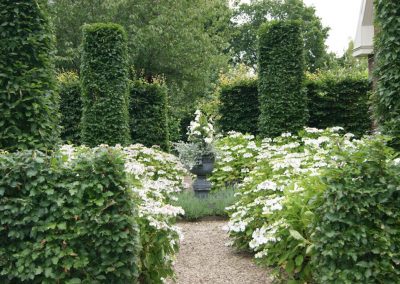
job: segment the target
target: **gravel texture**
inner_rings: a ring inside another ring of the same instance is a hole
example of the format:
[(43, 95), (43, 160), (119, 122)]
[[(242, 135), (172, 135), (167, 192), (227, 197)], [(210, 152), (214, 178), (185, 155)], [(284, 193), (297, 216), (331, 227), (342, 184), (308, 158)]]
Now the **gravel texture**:
[[(226, 232), (221, 229), (227, 223), (224, 221), (201, 221), (203, 222), (181, 223), (178, 224), (181, 228), (184, 234), (184, 239), (181, 243), (180, 250), (175, 266), (178, 284), (217, 284), (221, 283), (238, 284), (253, 284), (272, 283), (272, 279), (268, 275), (268, 271), (255, 265), (252, 261), (252, 257), (248, 255), (237, 253), (231, 248), (225, 245), (229, 240)], [(174, 283), (172, 280), (167, 283)]]

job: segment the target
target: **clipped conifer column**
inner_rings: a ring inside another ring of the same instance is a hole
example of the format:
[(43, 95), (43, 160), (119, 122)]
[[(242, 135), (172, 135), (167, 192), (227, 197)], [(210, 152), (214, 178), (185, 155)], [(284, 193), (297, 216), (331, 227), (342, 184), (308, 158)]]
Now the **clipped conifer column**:
[(83, 26), (83, 33), (81, 73), (82, 87), (82, 101), (83, 105), (82, 122), (82, 143), (89, 146), (96, 146), (100, 144), (107, 144), (111, 145), (120, 144), (128, 144), (130, 140), (129, 128), (128, 99), (129, 92), (128, 81), (127, 58), (127, 41), (126, 34), (122, 26), (111, 23), (97, 23)]
[(37, 149), (44, 150), (52, 148), (58, 144), (59, 135), (58, 124), (59, 117), (58, 112), (58, 101), (56, 91), (55, 69), (53, 65), (54, 39), (51, 33), (49, 18), (46, 12), (47, 8), (47, 0), (28, 0), (24, 1), (0, 0), (0, 7), (0, 144), (0, 149), (11, 151), (26, 149)]
[(260, 111), (259, 126), (260, 134), (265, 137), (274, 137), (279, 135), (284, 132), (296, 132), (306, 124), (308, 116), (306, 94), (303, 88), (304, 72), (305, 68), (304, 63), (303, 41), (300, 23), (293, 21), (274, 21), (261, 26), (259, 33), (259, 87)]

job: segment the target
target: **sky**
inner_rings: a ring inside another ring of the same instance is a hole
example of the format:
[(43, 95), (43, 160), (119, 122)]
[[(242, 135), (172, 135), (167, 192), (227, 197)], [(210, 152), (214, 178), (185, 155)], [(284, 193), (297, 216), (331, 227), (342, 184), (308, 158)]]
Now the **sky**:
[(317, 16), (321, 18), (324, 26), (330, 27), (329, 37), (326, 43), (329, 50), (341, 56), (347, 48), (349, 40), (354, 40), (356, 32), (361, 5), (362, 0), (303, 0), (308, 5), (313, 5), (316, 9)]

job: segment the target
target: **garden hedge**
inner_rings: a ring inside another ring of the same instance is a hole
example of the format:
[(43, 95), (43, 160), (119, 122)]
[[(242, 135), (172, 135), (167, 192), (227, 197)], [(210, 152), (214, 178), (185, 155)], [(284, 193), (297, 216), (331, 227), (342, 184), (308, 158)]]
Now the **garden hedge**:
[(399, 38), (400, 23), (398, 20), (400, 16), (400, 4), (398, 1), (384, 0), (375, 0), (375, 18), (377, 34), (375, 40), (376, 68), (375, 74), (377, 78), (377, 86), (374, 105), (376, 105), (376, 119), (383, 132), (395, 136), (397, 147), (400, 148), (400, 57), (400, 36)]
[(61, 132), (61, 136), (62, 140), (66, 142), (70, 142), (76, 145), (80, 143), (80, 122), (82, 114), (82, 110), (81, 89), (79, 78), (77, 74), (71, 72), (61, 73), (58, 77), (60, 97), (60, 103), (61, 123), (60, 123), (62, 127)]
[(259, 130), (261, 135), (265, 137), (274, 137), (279, 135), (284, 132), (296, 132), (306, 124), (308, 118), (306, 94), (303, 90), (304, 70), (305, 70), (303, 46), (304, 46), (300, 23), (296, 21), (272, 21), (261, 26), (259, 33), (259, 91), (260, 107)]
[(82, 58), (81, 65), (82, 99), (83, 104), (82, 123), (82, 143), (91, 146), (96, 146), (100, 144), (107, 144), (111, 145), (120, 144), (130, 144), (128, 104), (129, 94), (127, 59), (127, 39), (125, 31), (120, 25), (114, 24), (97, 23), (83, 26)]
[(341, 166), (325, 170), (321, 178), (327, 186), (323, 196), (321, 205), (316, 211), (315, 232), (313, 236), (314, 251), (313, 263), (314, 267), (313, 272), (318, 283), (399, 283), (400, 275), (400, 266), (399, 262), (400, 250), (399, 242), (400, 238), (400, 214), (399, 210), (400, 198), (399, 187), (400, 183), (399, 168), (400, 162), (393, 159), (397, 157), (393, 150), (377, 139), (364, 139), (364, 143), (359, 143), (356, 149), (347, 150), (343, 147), (330, 154), (339, 159)]
[(55, 73), (53, 64), (54, 44), (54, 39), (51, 33), (49, 18), (46, 11), (48, 1), (42, 0), (19, 1), (7, 0), (1, 0), (0, 5), (0, 112), (0, 149), (6, 149), (12, 151), (26, 149), (42, 149), (51, 148), (58, 144), (59, 135), (58, 124), (59, 117), (58, 112)]
[(154, 145), (159, 145), (163, 150), (168, 151), (169, 149), (169, 133), (168, 120), (167, 87), (163, 84), (155, 82), (153, 83), (148, 83), (142, 80), (138, 80), (131, 83), (130, 98), (130, 123), (131, 135), (134, 143), (140, 143), (146, 146), (150, 147)]
[(308, 126), (324, 129), (328, 127), (341, 126), (348, 132), (361, 136), (370, 130), (372, 125), (371, 114), (369, 110), (369, 96), (371, 89), (371, 84), (367, 78), (363, 76), (352, 76), (347, 74), (341, 75), (327, 72), (316, 75), (310, 75), (306, 83), (308, 102), (309, 117)]
[(220, 118), (218, 122), (221, 130), (226, 132), (231, 131), (235, 131), (243, 133), (249, 133), (255, 135), (258, 133), (258, 120), (260, 112), (259, 107), (257, 80), (253, 78), (244, 78), (221, 86), (219, 112)]
[(38, 151), (27, 150), (11, 154), (0, 154), (0, 278), (0, 283), (82, 283), (121, 283), (136, 283), (139, 272), (138, 259), (140, 248), (138, 241), (137, 211), (132, 193), (128, 188), (122, 155), (114, 149), (105, 148), (80, 153), (72, 162), (67, 162), (64, 156), (56, 154), (50, 156)]

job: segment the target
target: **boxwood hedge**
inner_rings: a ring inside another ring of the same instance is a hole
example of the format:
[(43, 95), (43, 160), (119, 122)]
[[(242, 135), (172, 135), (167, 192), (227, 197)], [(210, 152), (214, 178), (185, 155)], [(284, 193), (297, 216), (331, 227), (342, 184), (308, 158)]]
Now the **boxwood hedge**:
[(131, 135), (134, 143), (140, 143), (146, 146), (150, 147), (154, 145), (159, 145), (164, 150), (169, 151), (169, 134), (168, 119), (167, 88), (164, 84), (156, 82), (152, 83), (148, 83), (142, 80), (138, 80), (131, 83), (130, 94), (130, 125)]
[(265, 137), (274, 137), (279, 135), (284, 132), (296, 132), (306, 124), (308, 118), (306, 94), (303, 90), (303, 84), (305, 67), (304, 64), (303, 39), (301, 33), (301, 26), (299, 22), (295, 21), (272, 21), (261, 26), (259, 33), (259, 91), (260, 107), (259, 130), (261, 135)]
[(58, 121), (59, 117), (58, 112), (55, 75), (53, 63), (53, 38), (50, 28), (49, 18), (46, 12), (47, 1), (43, 0), (31, 1), (24, 1), (2, 0), (0, 4), (0, 111), (0, 149), (7, 149), (11, 151), (26, 149), (40, 149), (53, 148), (57, 143), (59, 138)]
[(65, 162), (66, 158), (58, 154), (48, 155), (38, 151), (28, 150), (10, 154), (0, 154), (0, 283), (85, 283), (136, 283), (139, 271), (138, 266), (139, 245), (136, 207), (127, 184), (122, 156), (118, 151), (108, 148), (84, 151), (73, 162)]
[(81, 89), (79, 78), (77, 74), (70, 72), (65, 72), (67, 73), (62, 73), (58, 76), (60, 99), (61, 126), (62, 126), (61, 132), (61, 136), (62, 140), (66, 142), (70, 142), (74, 144), (80, 144), (80, 122), (82, 114), (82, 110)]
[(250, 133), (254, 135), (258, 134), (258, 120), (260, 112), (259, 107), (257, 80), (254, 78), (243, 78), (223, 85), (221, 86), (219, 112), (220, 118), (218, 122), (221, 130), (226, 132), (231, 131), (235, 131), (243, 133)]
[(113, 24), (98, 23), (83, 26), (82, 58), (81, 65), (82, 97), (83, 106), (82, 121), (82, 143), (92, 147), (101, 144), (107, 144), (111, 145), (120, 144), (127, 144), (130, 142), (128, 105), (129, 94), (127, 60), (127, 40), (125, 32), (121, 25)]

